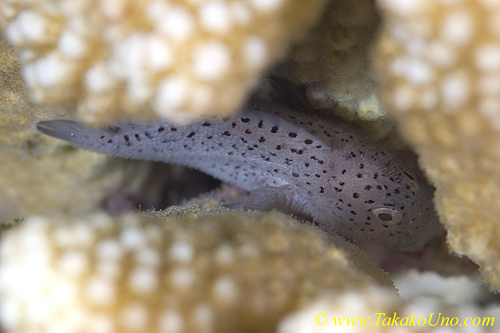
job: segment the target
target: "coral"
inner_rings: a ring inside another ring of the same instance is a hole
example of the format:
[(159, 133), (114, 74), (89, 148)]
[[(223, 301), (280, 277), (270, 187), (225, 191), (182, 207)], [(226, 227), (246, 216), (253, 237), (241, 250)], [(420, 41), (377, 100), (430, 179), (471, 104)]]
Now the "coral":
[(370, 47), (374, 40), (379, 21), (373, 1), (369, 0), (356, 1), (344, 0), (334, 0), (329, 3), (321, 20), (305, 38), (294, 46), (289, 54), (289, 59), (281, 64), (278, 70), (279, 75), (298, 83), (307, 84), (305, 94), (310, 104), (316, 109), (330, 109), (337, 108), (336, 113), (350, 120), (355, 119), (371, 120), (383, 118), (385, 112), (378, 99), (377, 93), (378, 85), (375, 77), (371, 70)]
[[(140, 187), (153, 166), (110, 162), (104, 157), (68, 148), (64, 143), (39, 136), (30, 126), (42, 117), (73, 115), (97, 123), (131, 117), (146, 119), (158, 116), (181, 120), (208, 113), (226, 114), (237, 106), (262, 69), (284, 52), (286, 46), (314, 17), (323, 0), (305, 1), (232, 1), (230, 15), (225, 6), (230, 1), (146, 1), (10, 0), (0, 2), (1, 23), (7, 37), (17, 47), (23, 67), (18, 66), (15, 50), (0, 40), (0, 222), (10, 222), (13, 217), (59, 213), (59, 217), (31, 217), (14, 228), (0, 224), (0, 296), (2, 325), (10, 331), (70, 332), (75, 328), (94, 332), (163, 331), (235, 331), (324, 332), (313, 320), (318, 311), (333, 316), (372, 316), (376, 313), (427, 316), (432, 312), (452, 317), (500, 316), (499, 306), (478, 306), (492, 301), (477, 284), (474, 266), (445, 257), (439, 240), (414, 255), (373, 252), (371, 257), (389, 269), (403, 299), (397, 299), (391, 281), (360, 249), (338, 237), (332, 238), (279, 213), (246, 213), (221, 210), (213, 197), (239, 202), (245, 195), (229, 186), (196, 201), (205, 208), (173, 208), (163, 212), (126, 215), (115, 219), (94, 212), (104, 199), (120, 213), (123, 186)], [(382, 138), (392, 129), (392, 122), (383, 120), (386, 112), (399, 121), (402, 135), (417, 148), (422, 168), (435, 185), (437, 209), (448, 233), (448, 244), (454, 253), (467, 256), (480, 265), (481, 272), (491, 291), (499, 291), (500, 187), (500, 99), (499, 3), (495, 1), (369, 0), (333, 0), (325, 12), (325, 18), (276, 70), (281, 76), (306, 85), (306, 97), (315, 108), (329, 109), (338, 105), (337, 114), (349, 119), (376, 120), (369, 131)], [(190, 39), (179, 43), (179, 32), (157, 17), (168, 14), (177, 25), (199, 17)], [(203, 66), (205, 56), (217, 60), (223, 44), (235, 54), (227, 70)], [(372, 78), (369, 49), (381, 21), (382, 29), (374, 59), (380, 85)], [(215, 21), (202, 13), (206, 10), (231, 20)], [(233, 19), (249, 13), (253, 16), (246, 26)], [(200, 44), (211, 46), (199, 59), (195, 53)], [(435, 327), (409, 327), (407, 331), (435, 331)], [(278, 6), (265, 13), (256, 7), (268, 4)], [(417, 273), (407, 267), (420, 267), (434, 272)], [(382, 327), (384, 331), (399, 331), (400, 327)], [(374, 96), (378, 88), (384, 108)], [(457, 289), (465, 299), (453, 298)], [(380, 21), (373, 5), (380, 6)], [(262, 53), (262, 40), (267, 46), (267, 54)], [(83, 218), (63, 217), (83, 213)], [(21, 77), (27, 80), (29, 97)], [(392, 134), (388, 140), (401, 144)], [(451, 306), (445, 301), (465, 303)], [(145, 7), (157, 8), (147, 14)]]
[(349, 291), (338, 291), (323, 295), (307, 306), (283, 319), (278, 327), (278, 333), (291, 333), (308, 332), (312, 333), (329, 331), (369, 333), (395, 332), (449, 332), (495, 332), (495, 319), (500, 316), (500, 306), (494, 305), (483, 307), (477, 305), (461, 304), (447, 304), (437, 299), (430, 299), (414, 301), (410, 303), (405, 303), (386, 290), (378, 288), (371, 288), (364, 292)]
[(313, 22), (325, 0), (289, 1), (280, 0), (204, 1), (129, 0), (111, 1), (73, 1), (69, 0), (21, 1), (0, 2), (0, 20), (8, 40), (18, 48), (24, 75), (31, 97), (38, 103), (63, 106), (68, 110), (75, 110), (78, 117), (88, 122), (101, 123), (133, 118), (137, 120), (159, 117), (180, 121), (203, 115), (227, 115), (239, 107), (246, 97), (247, 90), (253, 86), (262, 70), (284, 53), (290, 41), (300, 35), (304, 28)]
[(500, 291), (500, 263), (497, 258), (500, 248), (500, 225), (498, 221), (500, 214), (500, 108), (500, 59), (499, 26), (500, 3), (496, 1), (447, 1), (417, 0), (403, 1), (382, 0), (378, 1), (383, 19), (383, 26), (377, 47), (375, 63), (380, 80), (381, 98), (391, 115), (399, 120), (401, 132), (415, 147), (420, 156), (421, 165), (436, 188), (435, 201), (441, 220), (448, 232), (447, 241), (452, 251), (460, 255), (466, 255), (480, 265), (483, 279), (488, 283), (492, 291)]
[(415, 269), (409, 269), (406, 271), (391, 277), (394, 282), (402, 300), (408, 302), (432, 298), (448, 304), (480, 304), (494, 303), (496, 297), (487, 291), (480, 279), (478, 279), (477, 272), (472, 276), (460, 275), (445, 277), (433, 271), (425, 272), (420, 272)]
[(1, 245), (0, 289), (2, 308), (2, 323), (8, 331), (95, 332), (271, 332), (284, 314), (297, 310), (327, 290), (365, 290), (376, 285), (396, 297), (396, 293), (384, 272), (373, 265), (356, 246), (346, 242), (339, 236), (331, 237), (309, 226), (299, 224), (293, 219), (276, 212), (266, 213), (247, 213), (191, 206), (187, 208), (173, 208), (166, 211), (127, 215), (115, 220), (106, 215), (96, 214), (81, 218), (56, 218), (30, 217), (20, 226), (6, 233)]
[(80, 213), (95, 209), (108, 192), (116, 188), (125, 178), (127, 170), (134, 166), (129, 163), (109, 163), (106, 157), (83, 151), (70, 148), (59, 140), (53, 140), (39, 134), (32, 126), (39, 118), (63, 115), (61, 110), (44, 108), (33, 105), (27, 97), (15, 51), (4, 40), (0, 39), (0, 195), (0, 222), (9, 223), (15, 218), (32, 214), (73, 213)]
[[(280, 333), (325, 332), (326, 330), (333, 331), (338, 329), (342, 330), (342, 325), (334, 324), (334, 317), (371, 318), (367, 325), (372, 324), (368, 327), (364, 327), (356, 321), (354, 332), (388, 332), (388, 327), (375, 327), (374, 312), (391, 314), (397, 311), (401, 307), (401, 303), (397, 296), (385, 290), (381, 290), (377, 288), (371, 288), (361, 293), (354, 291), (339, 291), (335, 293), (331, 292), (323, 295), (307, 306), (292, 314), (284, 318), (280, 323), (277, 332)], [(348, 326), (346, 322), (344, 326)]]

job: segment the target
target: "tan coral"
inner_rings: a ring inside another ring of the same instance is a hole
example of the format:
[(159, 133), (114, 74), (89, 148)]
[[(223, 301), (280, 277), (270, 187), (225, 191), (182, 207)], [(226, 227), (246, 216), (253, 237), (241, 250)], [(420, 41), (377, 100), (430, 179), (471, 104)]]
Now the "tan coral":
[(481, 332), (488, 333), (497, 332), (495, 319), (500, 315), (500, 307), (495, 304), (484, 307), (471, 304), (450, 304), (434, 299), (428, 298), (405, 303), (386, 290), (379, 288), (370, 288), (362, 292), (356, 291), (340, 291), (323, 294), (310, 304), (298, 311), (285, 317), (280, 323), (278, 333), (306, 333), (338, 332), (379, 333), (388, 332), (392, 333), (409, 332), (421, 333), (444, 332)]
[(64, 0), (26, 1), (14, 0), (0, 3), (1, 22), (8, 40), (18, 48), (27, 86), (33, 99), (41, 103), (62, 106), (69, 110), (75, 110), (80, 118), (88, 122), (101, 123), (127, 118), (144, 119), (158, 117), (181, 121), (202, 115), (226, 115), (235, 111), (245, 99), (248, 90), (255, 84), (260, 72), (285, 52), (288, 43), (298, 36), (305, 27), (313, 21), (325, 1), (255, 0), (168, 1), (164, 0), (135, 1), (131, 0), (107, 1), (103, 0), (89, 1)]
[(316, 109), (327, 109), (337, 108), (337, 114), (349, 119), (375, 120), (385, 117), (385, 111), (380, 104), (377, 93), (378, 85), (371, 68), (370, 49), (380, 22), (373, 1), (367, 0), (358, 1), (342, 0), (332, 0), (327, 6), (321, 20), (307, 36), (293, 47), (289, 55), (289, 59), (283, 63), (279, 74), (295, 82), (308, 85), (305, 94), (310, 104)]
[(32, 214), (81, 213), (96, 209), (108, 192), (116, 188), (126, 176), (125, 164), (108, 165), (106, 157), (84, 151), (71, 149), (65, 144), (41, 135), (32, 127), (35, 121), (43, 117), (59, 116), (63, 114), (62, 110), (37, 107), (31, 103), (26, 94), (15, 52), (4, 40), (0, 39), (0, 199), (0, 222), (11, 223), (14, 218)]
[(437, 189), (435, 201), (442, 221), (448, 230), (448, 240), (451, 250), (461, 255), (466, 255), (481, 266), (482, 276), (494, 291), (500, 291), (500, 266), (498, 261), (500, 230), (500, 125), (500, 28), (499, 24), (500, 6), (499, 1), (453, 1), (411, 0), (405, 1), (379, 0), (379, 4), (384, 23), (375, 60), (381, 82), (381, 97), (391, 114), (399, 120), (402, 132), (411, 143), (416, 146), (421, 158), (421, 164)]
[(396, 293), (385, 273), (373, 265), (358, 248), (339, 237), (331, 237), (309, 226), (301, 225), (294, 220), (279, 213), (248, 213), (192, 207), (185, 209), (174, 208), (166, 212), (130, 215), (114, 220), (107, 216), (96, 214), (83, 218), (52, 219), (33, 217), (5, 235), (1, 245), (0, 287), (2, 307), (2, 323), (9, 331), (26, 332), (36, 330), (56, 332), (211, 332), (274, 331), (278, 321), (283, 315), (304, 305), (327, 290), (365, 290), (371, 286), (378, 286)]

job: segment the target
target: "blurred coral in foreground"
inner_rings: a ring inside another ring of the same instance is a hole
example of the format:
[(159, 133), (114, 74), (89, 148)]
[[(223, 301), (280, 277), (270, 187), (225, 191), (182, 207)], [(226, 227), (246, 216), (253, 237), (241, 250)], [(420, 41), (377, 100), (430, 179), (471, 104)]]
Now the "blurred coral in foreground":
[(448, 232), (447, 240), (451, 250), (460, 255), (466, 255), (479, 265), (483, 277), (492, 291), (500, 291), (500, 221), (500, 82), (500, 1), (448, 1), (418, 0), (404, 1), (382, 0), (378, 2), (384, 20), (374, 59), (380, 81), (380, 95), (390, 114), (399, 121), (401, 133), (415, 148), (420, 157), (421, 166), (437, 189), (435, 196), (436, 208)]
[(246, 213), (190, 206), (182, 209), (175, 208), (162, 212), (128, 215), (115, 219), (99, 213), (75, 219), (62, 218), (52, 219), (30, 217), (1, 241), (0, 260), (1, 321), (9, 332), (145, 332), (272, 332), (282, 316), (289, 311), (299, 309), (326, 290), (364, 290), (371, 286), (386, 287), (395, 298), (396, 294), (385, 272), (375, 266), (359, 248), (338, 236), (331, 237), (280, 213)]
[[(3, 0), (0, 5), (3, 33), (15, 48), (2, 41), (0, 45), (0, 222), (11, 222), (13, 217), (27, 217), (26, 221), (2, 234), (0, 274), (1, 326), (11, 332), (71, 332), (72, 327), (94, 333), (129, 332), (213, 332), (236, 331), (323, 332), (333, 326), (319, 327), (313, 322), (316, 312), (356, 317), (380, 313), (428, 317), (431, 312), (457, 318), (491, 316), (500, 318), (497, 295), (486, 294), (472, 265), (461, 266), (440, 253), (437, 246), (422, 253), (389, 255), (381, 261), (411, 268), (412, 260), (434, 261), (425, 274), (408, 268), (390, 276), (401, 294), (399, 299), (386, 274), (375, 266), (358, 247), (338, 237), (331, 238), (280, 213), (247, 213), (195, 207), (173, 208), (166, 212), (126, 214), (115, 219), (99, 212), (102, 201), (111, 198), (120, 204), (124, 186), (137, 188), (149, 177), (159, 183), (149, 163), (130, 164), (81, 151), (36, 133), (32, 124), (44, 117), (74, 117), (97, 123), (165, 117), (180, 121), (210, 114), (224, 115), (237, 110), (264, 70), (282, 55), (291, 42), (305, 35), (273, 73), (306, 86), (305, 96), (314, 107), (350, 119), (376, 120), (363, 122), (371, 135), (382, 138), (393, 129), (385, 114), (397, 120), (401, 133), (419, 154), (419, 164), (437, 190), (434, 200), (452, 252), (467, 256), (480, 265), (482, 277), (492, 291), (500, 291), (500, 222), (500, 97), (500, 2), (493, 0), (434, 1), (430, 0), (331, 0), (325, 8), (322, 1), (253, 0), (243, 1), (160, 1)], [(404, 331), (435, 332), (437, 327), (405, 327)], [(375, 332), (375, 327), (354, 327), (355, 332)], [(474, 327), (475, 332), (495, 332), (494, 327)], [(402, 327), (385, 327), (379, 331), (400, 332)], [(306, 36), (304, 29), (316, 21), (317, 25)], [(471, 327), (449, 328), (462, 332), (469, 332)], [(375, 262), (379, 253), (367, 251)], [(216, 202), (204, 207), (218, 207)]]
[(111, 166), (107, 169), (103, 168), (108, 158), (80, 150), (69, 149), (66, 144), (41, 136), (32, 126), (37, 120), (46, 117), (60, 116), (64, 114), (63, 110), (36, 106), (30, 101), (25, 88), (15, 50), (0, 38), (0, 177), (0, 222), (10, 222), (14, 218), (33, 214), (74, 213), (83, 213), (95, 209), (108, 191), (115, 189), (123, 183), (126, 170), (126, 164)]
[(8, 41), (18, 48), (24, 76), (30, 94), (34, 101), (46, 105), (59, 106), (73, 111), (81, 119), (88, 122), (101, 123), (130, 118), (139, 119), (164, 118), (181, 122), (202, 115), (226, 115), (235, 111), (245, 101), (249, 89), (255, 85), (262, 70), (284, 55), (289, 43), (303, 33), (304, 28), (313, 23), (325, 0), (294, 1), (286, 0), (196, 1), (134, 0), (102, 1), (49, 0), (45, 1), (4, 1), (0, 3), (0, 21)]

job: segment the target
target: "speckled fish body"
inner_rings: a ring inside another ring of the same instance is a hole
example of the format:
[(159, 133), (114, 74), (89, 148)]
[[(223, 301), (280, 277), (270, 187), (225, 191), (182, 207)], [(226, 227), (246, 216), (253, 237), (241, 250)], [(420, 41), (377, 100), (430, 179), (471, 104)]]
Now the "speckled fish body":
[(394, 249), (411, 251), (419, 248), (431, 238), (437, 229), (438, 221), (432, 203), (432, 191), (419, 185), (414, 177), (403, 168), (384, 146), (345, 126), (312, 116), (294, 111), (280, 105), (263, 103), (253, 103), (246, 106), (238, 115), (221, 119), (211, 118), (186, 125), (178, 126), (165, 122), (142, 124), (129, 123), (104, 129), (93, 129), (69, 120), (42, 121), (36, 126), (40, 132), (69, 142), (76, 146), (97, 152), (126, 158), (176, 163), (198, 169), (223, 181), (234, 184), (252, 192), (249, 207), (258, 208), (259, 202), (278, 202), (296, 213), (309, 215), (327, 231), (334, 230), (347, 238), (363, 242), (375, 242)]

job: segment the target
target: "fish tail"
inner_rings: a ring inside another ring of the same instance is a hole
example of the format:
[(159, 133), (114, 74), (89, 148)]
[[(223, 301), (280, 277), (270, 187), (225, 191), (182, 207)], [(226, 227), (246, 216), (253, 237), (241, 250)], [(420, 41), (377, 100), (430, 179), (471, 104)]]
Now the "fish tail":
[(62, 119), (57, 120), (41, 121), (37, 123), (36, 127), (38, 131), (49, 136), (71, 142), (75, 142), (84, 138), (88, 138), (94, 136), (98, 134), (97, 131), (85, 126), (78, 123), (74, 121)]

